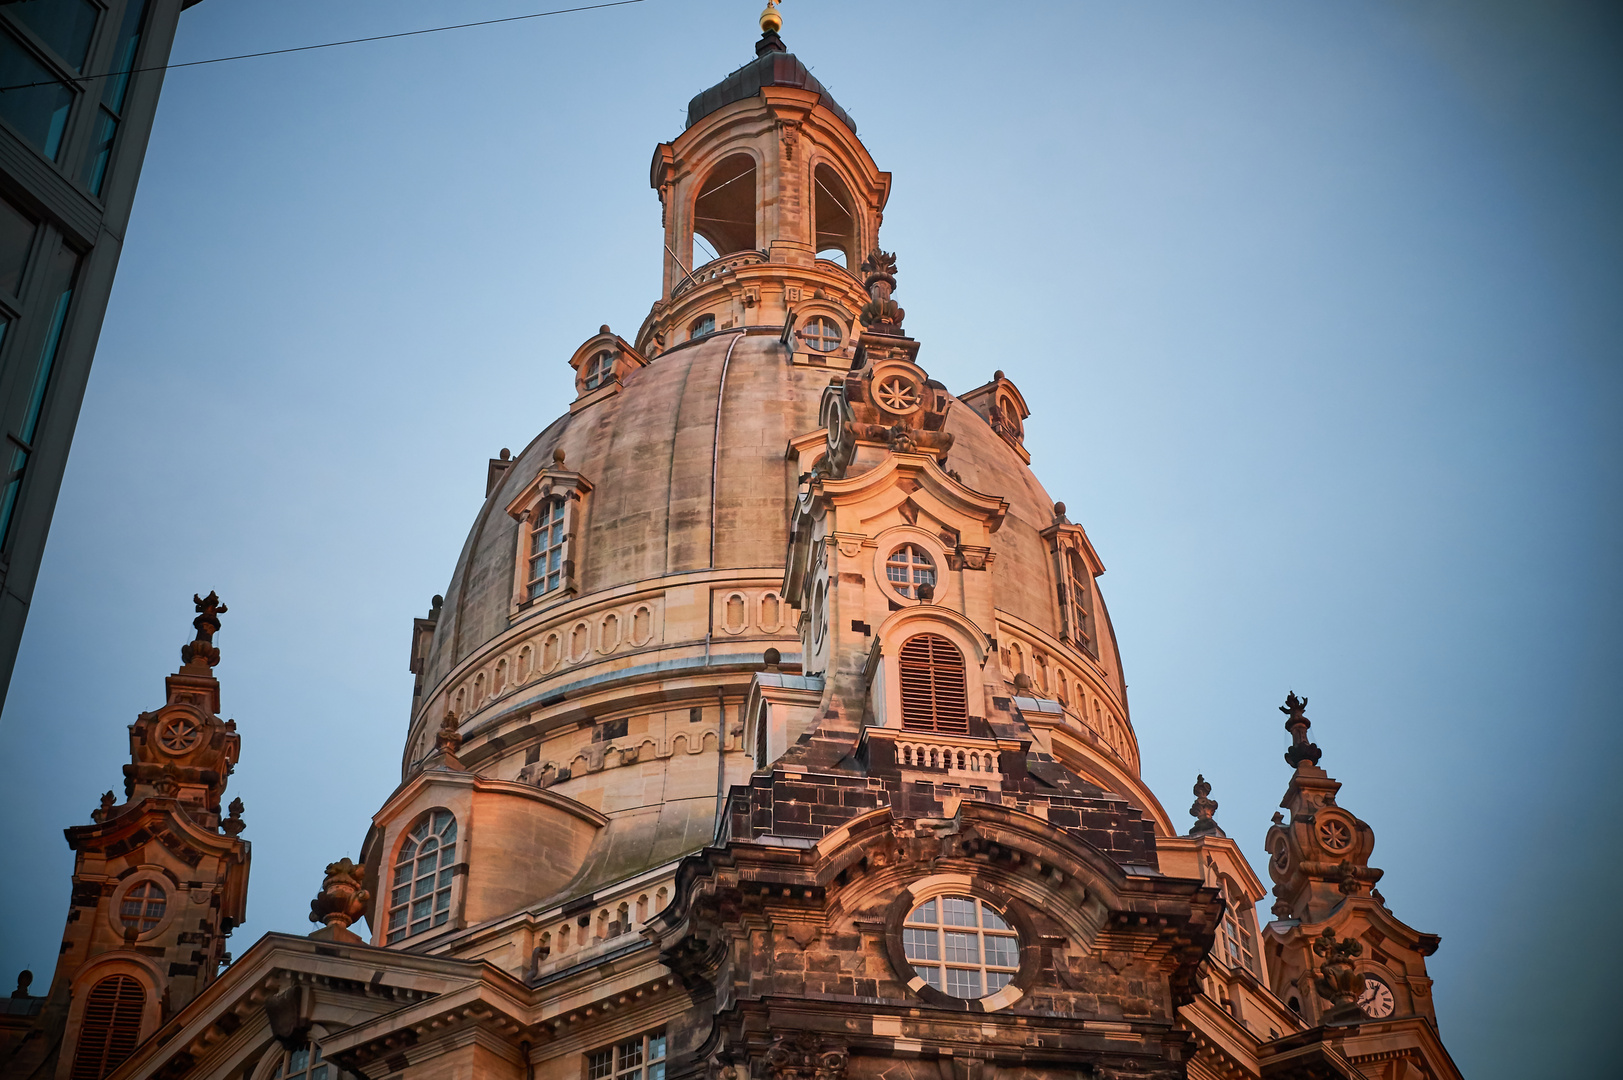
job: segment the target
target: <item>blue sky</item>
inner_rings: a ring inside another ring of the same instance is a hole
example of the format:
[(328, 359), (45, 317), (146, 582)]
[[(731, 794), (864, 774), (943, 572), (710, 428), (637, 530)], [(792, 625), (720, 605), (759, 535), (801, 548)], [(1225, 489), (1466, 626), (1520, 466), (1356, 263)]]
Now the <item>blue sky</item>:
[[(1288, 778), (1279, 703), (1288, 687), (1304, 694), (1342, 803), (1373, 825), (1383, 891), (1399, 918), (1444, 940), (1431, 962), (1441, 1032), (1467, 1076), (1597, 1075), (1617, 939), (1586, 917), (1622, 887), (1610, 794), (1619, 765), (1620, 410), (1623, 400), (1623, 28), (1603, 4), (1476, 2), (886, 4), (788, 2), (784, 37), (850, 113), (894, 188), (881, 239), (900, 256), (899, 297), (930, 373), (961, 390), (1004, 368), (1030, 401), (1033, 467), (1097, 545), (1148, 779), (1179, 821), (1197, 770), (1212, 782), (1222, 824), (1263, 868), (1261, 839)], [(408, 627), (445, 584), (483, 493), (486, 458), (524, 444), (567, 405), (570, 353), (604, 321), (629, 336), (658, 292), (661, 232), (646, 167), (653, 145), (680, 132), (687, 99), (750, 57), (758, 3), (651, 0), (628, 8), (171, 72), (12, 689), (1, 724), (12, 767), (0, 804), (9, 823), (0, 886), (0, 970), (51, 971), (72, 865), (59, 829), (85, 820), (128, 758), (124, 726), (157, 702), (189, 631), (191, 592), (218, 589), (231, 608), (221, 635), (223, 699), (244, 740), (236, 777), (255, 851), (248, 923), (232, 939), (239, 955), (265, 930), (301, 931), (325, 862), (357, 852), (371, 814), (396, 783), (410, 695)], [(189, 60), (543, 9), (522, 0), (206, 1), (185, 14), (173, 58)]]

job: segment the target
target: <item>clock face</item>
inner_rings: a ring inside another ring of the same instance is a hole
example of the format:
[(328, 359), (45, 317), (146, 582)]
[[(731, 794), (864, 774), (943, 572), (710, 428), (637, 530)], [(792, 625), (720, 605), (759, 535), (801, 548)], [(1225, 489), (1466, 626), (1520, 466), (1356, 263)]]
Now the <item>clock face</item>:
[(1366, 987), (1358, 1002), (1365, 1015), (1373, 1019), (1383, 1019), (1392, 1015), (1395, 1009), (1395, 1000), (1392, 990), (1385, 982), (1374, 976), (1366, 976)]

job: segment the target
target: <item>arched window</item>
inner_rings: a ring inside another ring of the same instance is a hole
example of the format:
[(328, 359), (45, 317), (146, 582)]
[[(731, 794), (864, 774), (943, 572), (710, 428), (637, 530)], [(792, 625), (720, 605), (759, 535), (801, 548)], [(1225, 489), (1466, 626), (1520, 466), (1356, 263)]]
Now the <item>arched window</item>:
[(1091, 621), (1091, 578), (1080, 555), (1073, 551), (1066, 557), (1068, 615), (1073, 643), (1090, 653), (1094, 652)]
[(843, 333), (838, 323), (826, 316), (815, 316), (807, 320), (799, 335), (809, 349), (819, 352), (830, 352), (839, 348), (843, 337)]
[(166, 891), (155, 881), (137, 882), (126, 892), (120, 908), (120, 920), (125, 930), (133, 930), (140, 937), (156, 929), (163, 919), (167, 906)]
[(1231, 966), (1250, 970), (1254, 975), (1261, 975), (1254, 943), (1255, 939), (1251, 923), (1254, 913), (1244, 893), (1232, 879), (1224, 878), (1222, 882), (1226, 903), (1223, 919), (1224, 943), (1228, 961)]
[(920, 547), (913, 544), (903, 544), (892, 553), (886, 561), (886, 575), (889, 582), (898, 594), (909, 599), (917, 599), (917, 586), (927, 584), (935, 586), (936, 574), (932, 558)]
[(736, 154), (722, 161), (708, 175), (700, 186), (694, 209), (695, 250), (693, 264), (700, 264), (700, 240), (709, 245), (708, 257), (713, 258), (737, 252), (756, 249), (756, 167), (753, 159), (745, 154)]
[(119, 974), (105, 978), (96, 983), (87, 995), (69, 1080), (100, 1080), (111, 1072), (129, 1056), (139, 1043), (141, 1019), (146, 999), (145, 987), (132, 976)]
[(582, 384), (584, 389), (590, 391), (610, 381), (612, 377), (614, 356), (611, 350), (602, 350), (592, 356), (582, 368)]
[(296, 1050), (281, 1052), (281, 1059), (268, 1080), (335, 1080), (343, 1075), (341, 1070), (325, 1061), (320, 1046), (313, 1044)]
[(559, 588), (563, 581), (563, 557), (566, 534), (565, 505), (562, 499), (555, 498), (549, 503), (544, 503), (535, 510), (535, 520), (531, 525), (528, 564), (527, 597), (534, 599)]
[(813, 173), (814, 195), (813, 203), (815, 236), (814, 244), (818, 258), (827, 258), (849, 268), (852, 253), (858, 251), (854, 202), (838, 173), (827, 164), (818, 164)]
[(716, 328), (714, 314), (706, 314), (701, 316), (691, 324), (689, 335), (690, 339), (697, 339), (714, 333)]
[(920, 634), (904, 643), (897, 658), (902, 706), (902, 723), (905, 728), (967, 735), (967, 699), (964, 657), (956, 646), (946, 638), (935, 634)]
[(449, 919), (451, 891), (457, 834), (455, 817), (448, 810), (436, 809), (423, 816), (409, 834), (397, 857), (390, 899), (387, 940), (390, 944), (446, 923)]

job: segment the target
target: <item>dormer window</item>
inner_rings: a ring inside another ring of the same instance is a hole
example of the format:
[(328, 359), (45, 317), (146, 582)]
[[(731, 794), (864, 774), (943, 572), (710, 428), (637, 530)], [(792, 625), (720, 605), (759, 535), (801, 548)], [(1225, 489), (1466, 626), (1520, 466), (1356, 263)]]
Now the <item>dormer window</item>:
[(716, 328), (716, 322), (714, 314), (705, 314), (696, 319), (691, 325), (689, 337), (692, 341), (714, 333)]
[(562, 449), (555, 450), (553, 465), (541, 471), (507, 506), (507, 513), (519, 522), (515, 563), (511, 615), (516, 617), (521, 610), (544, 600), (549, 604), (579, 592), (577, 547), (584, 520), (585, 499), (593, 487), (586, 478), (566, 467)]
[(594, 390), (610, 381), (614, 373), (614, 354), (609, 350), (602, 350), (592, 356), (583, 369), (583, 388), (588, 391)]
[(808, 349), (819, 352), (831, 352), (839, 348), (844, 335), (838, 323), (826, 316), (815, 316), (808, 320), (802, 329), (800, 335)]
[(540, 507), (537, 515), (538, 523), (531, 525), (526, 596), (532, 600), (561, 587), (566, 536), (566, 501), (559, 497)]

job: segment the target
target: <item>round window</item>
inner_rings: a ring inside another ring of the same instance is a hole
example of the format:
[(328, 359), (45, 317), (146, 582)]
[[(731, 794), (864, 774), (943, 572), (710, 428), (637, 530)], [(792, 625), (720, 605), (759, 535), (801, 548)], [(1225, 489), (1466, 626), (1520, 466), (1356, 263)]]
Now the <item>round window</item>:
[(126, 891), (119, 909), (119, 917), (122, 927), (126, 930), (134, 931), (137, 936), (144, 936), (157, 929), (163, 920), (168, 901), (166, 891), (155, 881), (148, 880), (137, 882)]
[(931, 987), (953, 997), (975, 999), (991, 995), (1009, 984), (1018, 972), (1021, 944), (1017, 933), (996, 909), (981, 899), (964, 896), (940, 896), (918, 904), (908, 915), (902, 928), (904, 953), (917, 975)]
[(913, 544), (904, 544), (894, 550), (886, 561), (885, 569), (888, 582), (902, 596), (909, 599), (918, 599), (917, 587), (921, 585), (935, 586), (936, 573), (932, 558), (922, 547)]
[(801, 336), (808, 348), (820, 352), (831, 352), (839, 347), (842, 339), (842, 333), (838, 324), (826, 316), (815, 316), (807, 321), (801, 332)]

